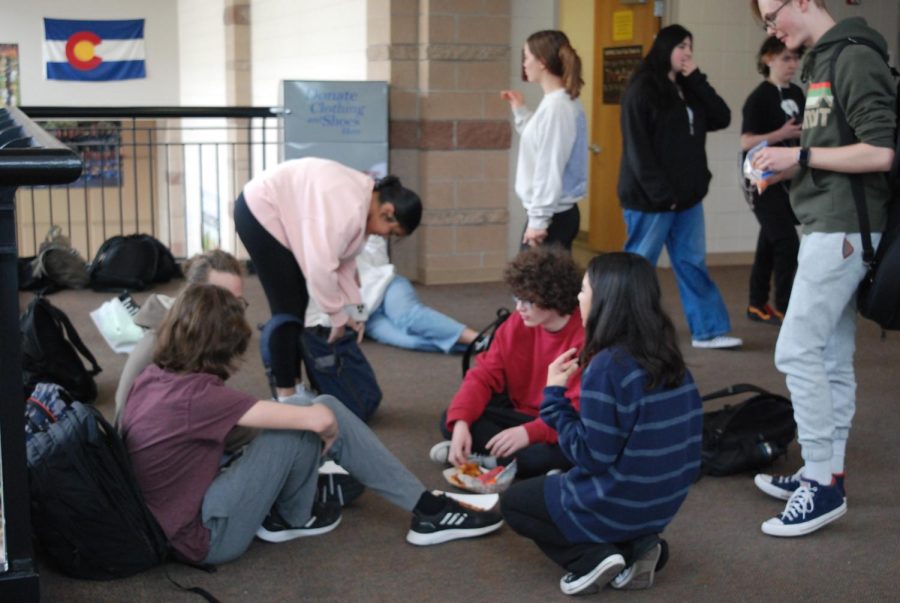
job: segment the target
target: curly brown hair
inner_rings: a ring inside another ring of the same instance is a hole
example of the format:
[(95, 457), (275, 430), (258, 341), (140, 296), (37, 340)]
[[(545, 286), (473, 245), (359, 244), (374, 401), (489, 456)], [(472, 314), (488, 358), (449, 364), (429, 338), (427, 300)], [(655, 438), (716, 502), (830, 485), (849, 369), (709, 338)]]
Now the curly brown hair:
[(556, 245), (544, 245), (523, 250), (510, 262), (504, 273), (504, 279), (517, 298), (533, 303), (542, 308), (555, 311), (562, 315), (571, 315), (578, 305), (577, 296), (581, 288), (582, 272), (567, 251)]
[(211, 284), (190, 284), (180, 293), (158, 329), (153, 358), (154, 363), (162, 368), (178, 373), (209, 373), (227, 379), (232, 373), (237, 359), (246, 351), (252, 332), (244, 316), (244, 305), (226, 289)]

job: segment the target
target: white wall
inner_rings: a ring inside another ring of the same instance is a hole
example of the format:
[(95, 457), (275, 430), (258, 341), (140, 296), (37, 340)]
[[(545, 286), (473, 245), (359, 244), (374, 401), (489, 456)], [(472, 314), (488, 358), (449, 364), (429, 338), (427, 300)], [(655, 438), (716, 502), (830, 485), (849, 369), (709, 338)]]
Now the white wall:
[(225, 65), (225, 29), (223, 17), (224, 9), (224, 0), (176, 0), (178, 12), (177, 30), (180, 42), (180, 104), (187, 106), (223, 106), (227, 104)]
[[(21, 105), (50, 106), (154, 106), (179, 104), (178, 55), (178, 33), (176, 25), (176, 6), (179, 0), (154, 0), (153, 4), (139, 0), (82, 0), (78, 2), (55, 0), (0, 0), (0, 43), (15, 43), (19, 45)], [(42, 53), (43, 17), (73, 19), (145, 19), (146, 78), (113, 82), (77, 82), (46, 80)]]
[(367, 57), (366, 0), (251, 0), (252, 38), (253, 104), (257, 106), (278, 105), (280, 97), (280, 81), (288, 79), (329, 80), (366, 80)]

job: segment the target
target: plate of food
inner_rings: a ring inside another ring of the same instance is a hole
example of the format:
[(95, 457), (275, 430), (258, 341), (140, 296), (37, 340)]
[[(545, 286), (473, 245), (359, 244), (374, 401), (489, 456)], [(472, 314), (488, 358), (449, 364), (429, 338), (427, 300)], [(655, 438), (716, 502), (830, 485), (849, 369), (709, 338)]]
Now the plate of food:
[(449, 483), (461, 489), (482, 494), (498, 493), (507, 489), (515, 477), (517, 467), (515, 459), (509, 465), (500, 465), (489, 470), (475, 462), (470, 461), (458, 467), (451, 467), (444, 470), (443, 475)]

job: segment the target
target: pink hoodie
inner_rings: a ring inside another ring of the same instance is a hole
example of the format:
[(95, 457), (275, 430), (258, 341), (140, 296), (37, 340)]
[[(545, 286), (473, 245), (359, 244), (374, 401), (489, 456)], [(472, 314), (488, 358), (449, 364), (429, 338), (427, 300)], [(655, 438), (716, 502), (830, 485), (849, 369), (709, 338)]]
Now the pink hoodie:
[(314, 158), (304, 158), (284, 162), (264, 172), (246, 184), (243, 193), (249, 209), (261, 225), (294, 255), (306, 279), (310, 293), (329, 316), (333, 326), (345, 325), (348, 318), (343, 306), (361, 304), (361, 297), (355, 278), (355, 257), (361, 250), (366, 238), (365, 228), (375, 182), (368, 175), (330, 160)]

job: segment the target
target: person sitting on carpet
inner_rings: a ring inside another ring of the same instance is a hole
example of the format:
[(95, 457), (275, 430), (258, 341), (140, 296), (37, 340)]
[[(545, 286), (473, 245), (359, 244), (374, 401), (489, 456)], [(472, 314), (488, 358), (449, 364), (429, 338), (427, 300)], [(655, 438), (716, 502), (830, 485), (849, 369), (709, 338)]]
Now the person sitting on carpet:
[[(581, 347), (584, 338), (577, 298), (580, 285), (580, 271), (568, 252), (558, 246), (539, 246), (521, 251), (505, 270), (505, 279), (514, 294), (517, 311), (498, 327), (488, 350), (478, 356), (476, 365), (467, 373), (459, 390), (441, 418), (440, 429), (446, 439), (431, 448), (430, 458), (437, 463), (465, 464), (473, 453), (492, 456), (502, 465), (517, 459), (517, 475), (521, 477), (540, 475), (555, 469), (567, 469), (571, 464), (557, 444), (557, 432), (537, 415), (543, 397), (544, 375), (548, 365), (566, 349)], [(579, 393), (579, 381), (577, 373), (569, 382), (567, 393), (577, 408)]]
[[(153, 351), (156, 341), (156, 331), (174, 300), (171, 296), (159, 294), (151, 294), (134, 317), (134, 323), (147, 330), (130, 353), (121, 373), (115, 394), (115, 405), (114, 424), (118, 425), (126, 404), (129, 391), (134, 381), (141, 372), (152, 363)], [(243, 271), (240, 263), (232, 254), (220, 249), (214, 249), (191, 256), (184, 267), (185, 280), (187, 284), (196, 283), (207, 283), (219, 286), (229, 291), (240, 300), (243, 300)], [(229, 435), (226, 441), (226, 451), (237, 451), (251, 440), (256, 431), (237, 427), (234, 433)]]
[[(501, 512), (513, 531), (534, 540), (543, 552), (567, 571), (560, 581), (561, 592), (572, 596), (612, 581), (615, 588), (650, 588), (664, 548), (658, 535), (670, 523), (700, 471), (702, 412), (700, 396), (678, 348), (674, 327), (660, 305), (660, 289), (653, 266), (640, 255), (621, 252), (594, 257), (587, 268), (579, 298), (586, 339), (580, 355), (575, 347), (565, 351), (549, 366), (540, 417), (558, 433), (560, 451), (574, 466), (565, 473), (538, 477), (513, 484), (501, 500)], [(582, 366), (581, 405), (577, 410), (566, 389)]]
[[(317, 472), (323, 457), (337, 462), (363, 484), (413, 514), (407, 542), (423, 546), (487, 534), (502, 527), (499, 513), (465, 508), (451, 498), (433, 494), (388, 451), (369, 428), (332, 396), (320, 396), (312, 400), (297, 393), (282, 403), (262, 400), (224, 385), (248, 345), (252, 331), (245, 318), (243, 303), (228, 291), (212, 284), (191, 284), (179, 294), (159, 328), (152, 363), (134, 381), (121, 422), (123, 438), (146, 503), (164, 531), (178, 557), (189, 562), (216, 564), (234, 560), (245, 552), (254, 536), (271, 543), (327, 533), (337, 526), (341, 518), (340, 504), (317, 497)], [(226, 435), (237, 425), (262, 430), (229, 465), (220, 466)]]
[[(377, 235), (370, 235), (356, 261), (360, 282), (360, 291), (365, 308), (366, 322), (365, 336), (385, 344), (412, 350), (451, 353), (463, 352), (478, 334), (474, 330), (442, 313), (423, 304), (419, 299), (410, 281), (396, 272), (389, 259), (386, 239)], [(327, 313), (323, 312), (311, 295), (306, 314), (306, 326), (332, 327)]]

